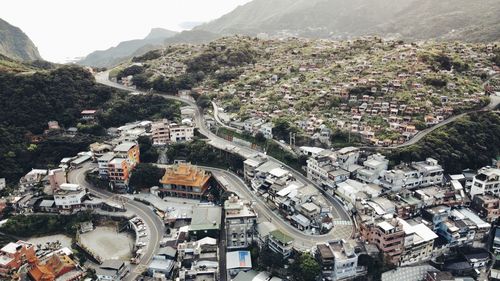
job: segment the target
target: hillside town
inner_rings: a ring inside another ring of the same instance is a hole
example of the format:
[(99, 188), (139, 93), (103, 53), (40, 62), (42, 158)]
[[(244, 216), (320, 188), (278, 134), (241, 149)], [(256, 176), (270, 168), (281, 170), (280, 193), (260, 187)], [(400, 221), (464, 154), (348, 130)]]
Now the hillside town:
[[(408, 163), (391, 164), (384, 154), (355, 147), (336, 149), (304, 146), (296, 148), (307, 160), (303, 167), (304, 175), (260, 152), (253, 152), (244, 146), (213, 143), (213, 149), (238, 154), (242, 157), (241, 169), (229, 171), (197, 166), (181, 159), (163, 159), (154, 164), (162, 173), (155, 185), (141, 190), (131, 189), (130, 178), (136, 173), (143, 173), (137, 168), (141, 161), (140, 137), (148, 139), (153, 147), (162, 148), (195, 141), (196, 110), (188, 106), (182, 108), (182, 120), (179, 124), (167, 119), (138, 121), (109, 129), (107, 141), (91, 144), (86, 151), (62, 159), (58, 168), (44, 169), (35, 167), (19, 180), (18, 189), (2, 199), (3, 213), (6, 219), (0, 222), (0, 231), (7, 229), (13, 215), (47, 215), (76, 216), (89, 213), (87, 220), (75, 224), (74, 245), (63, 246), (58, 240), (42, 245), (23, 240), (12, 241), (1, 249), (1, 276), (10, 280), (78, 280), (90, 273), (97, 280), (129, 280), (133, 275), (144, 280), (284, 280), (294, 266), (306, 258), (316, 265), (323, 280), (361, 280), (373, 274), (369, 261), (381, 259), (387, 270), (381, 274), (381, 280), (412, 278), (407, 280), (463, 280), (467, 278), (488, 279), (499, 273), (492, 266), (500, 253), (500, 227), (496, 223), (500, 215), (500, 161), (494, 160), (491, 164), (476, 171), (466, 170), (457, 174), (447, 174), (436, 159), (430, 158)], [(119, 258), (107, 253), (113, 246), (112, 240), (106, 241), (109, 245), (96, 247), (87, 237), (92, 234), (113, 237), (117, 234), (105, 233), (109, 225), (131, 242), (130, 252)], [(82, 119), (91, 120), (96, 111), (86, 110), (81, 113)], [(150, 214), (144, 215), (131, 204), (144, 205)], [(207, 112), (204, 126), (216, 126)], [(84, 261), (75, 254), (74, 249), (90, 257)], [(266, 263), (264, 255), (271, 255), (275, 260)]]
[[(413, 0), (342, 1), (332, 0), (130, 1), (90, 3), (74, 0), (67, 6), (50, 1), (5, 1), (0, 10), (0, 247), (0, 281), (490, 281), (500, 281), (500, 16), (500, 0)], [(28, 34), (37, 34), (41, 52), (52, 56), (45, 61), (30, 38), (19, 28), (3, 20), (5, 13), (25, 26)], [(104, 48), (77, 59), (68, 56), (99, 47)], [(146, 37), (138, 37), (145, 27), (152, 28)], [(135, 38), (120, 42), (126, 34)], [(111, 42), (120, 44), (104, 49)]]
[[(199, 94), (213, 96), (220, 112), (220, 118), (227, 125), (254, 135), (260, 131), (268, 138), (272, 138), (271, 130), (279, 119), (287, 120), (299, 133), (328, 145), (337, 131), (350, 132), (360, 136), (363, 142), (379, 146), (397, 145), (409, 140), (421, 130), (441, 122), (456, 114), (479, 109), (488, 104), (488, 97), (496, 88), (496, 78), (490, 83), (483, 83), (484, 78), (495, 75), (499, 70), (491, 61), (495, 45), (458, 43), (448, 44), (432, 42), (408, 43), (371, 37), (347, 41), (313, 40), (295, 38), (279, 40), (266, 40), (238, 36), (220, 39), (205, 45), (191, 45), (169, 46), (156, 58), (134, 63), (139, 76), (145, 74), (153, 82), (159, 79), (179, 79), (198, 69), (205, 71), (201, 66), (193, 67), (196, 58), (210, 58), (211, 54), (223, 53), (228, 61), (234, 56), (242, 56), (243, 63), (230, 61), (220, 67), (210, 79), (206, 79), (193, 90)], [(120, 78), (123, 85), (133, 86), (134, 74)]]

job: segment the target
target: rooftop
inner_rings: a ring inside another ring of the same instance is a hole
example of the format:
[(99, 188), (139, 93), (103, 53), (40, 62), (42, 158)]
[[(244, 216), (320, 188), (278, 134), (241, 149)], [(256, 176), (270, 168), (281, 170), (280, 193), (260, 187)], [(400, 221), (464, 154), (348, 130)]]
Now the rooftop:
[(199, 168), (190, 164), (183, 163), (171, 166), (167, 168), (164, 175), (160, 181), (160, 183), (165, 184), (174, 184), (178, 185), (189, 186), (202, 187), (207, 183), (210, 178), (210, 174)]
[(270, 235), (275, 239), (281, 243), (283, 244), (287, 244), (293, 241), (293, 238), (285, 234), (279, 230), (275, 230), (271, 232), (270, 231)]
[(221, 212), (221, 208), (216, 206), (204, 205), (199, 205), (193, 209), (193, 214), (190, 227), (190, 231), (204, 230), (213, 229), (220, 229), (221, 217), (222, 213)]

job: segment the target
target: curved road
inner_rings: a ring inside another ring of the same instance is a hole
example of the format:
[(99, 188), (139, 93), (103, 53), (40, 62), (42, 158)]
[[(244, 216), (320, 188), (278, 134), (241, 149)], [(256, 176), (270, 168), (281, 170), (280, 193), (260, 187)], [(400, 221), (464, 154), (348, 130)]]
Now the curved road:
[[(176, 96), (155, 93), (155, 94), (164, 98), (182, 102), (187, 104), (195, 109), (195, 114), (194, 119), (199, 132), (210, 140), (210, 144), (218, 148), (238, 154), (245, 158), (260, 154), (263, 154), (247, 147), (246, 147), (233, 143), (218, 136), (211, 132), (206, 125), (203, 115), (196, 103)], [(267, 155), (268, 160), (284, 167), (289, 170), (296, 179), (302, 181), (302, 182), (316, 187), (325, 197), (331, 204), (333, 214), (340, 221), (351, 228), (349, 236), (354, 235), (354, 228), (352, 223), (352, 219), (338, 199), (328, 194), (321, 188), (302, 174), (287, 165), (272, 157)], [(97, 82), (111, 87), (131, 92), (147, 93), (132, 89), (109, 80), (109, 71), (99, 73), (95, 76)]]
[(349, 239), (352, 234), (352, 225), (339, 225), (335, 227), (328, 234), (320, 235), (312, 235), (306, 234), (284, 221), (282, 217), (271, 209), (267, 203), (259, 196), (253, 192), (241, 178), (235, 174), (226, 170), (210, 167), (201, 167), (204, 169), (212, 173), (217, 178), (224, 178), (231, 186), (231, 191), (235, 192), (240, 198), (254, 202), (254, 210), (256, 211), (260, 218), (271, 222), (275, 225), (284, 233), (289, 236), (294, 238), (294, 247), (298, 250), (308, 250), (318, 243), (326, 242), (330, 240), (341, 239)]
[[(146, 268), (159, 247), (160, 241), (163, 237), (164, 229), (164, 225), (160, 218), (146, 205), (132, 200), (125, 200), (125, 207), (129, 213), (130, 212), (142, 219), (147, 227), (149, 242), (145, 249), (145, 251), (138, 265), (131, 266), (130, 273), (126, 276), (124, 280), (136, 280), (143, 270)], [(86, 180), (85, 175), (87, 171), (96, 167), (96, 164), (88, 163), (80, 168), (70, 171), (68, 175), (68, 181), (71, 183), (75, 183), (87, 189), (92, 193), (104, 199), (110, 199), (114, 196), (118, 195), (107, 191), (96, 188)]]

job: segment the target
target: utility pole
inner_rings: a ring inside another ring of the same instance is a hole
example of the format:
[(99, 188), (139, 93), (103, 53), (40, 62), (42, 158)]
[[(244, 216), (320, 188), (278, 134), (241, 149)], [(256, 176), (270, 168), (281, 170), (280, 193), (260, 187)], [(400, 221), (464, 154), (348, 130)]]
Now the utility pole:
[(296, 141), (295, 137), (296, 139), (296, 133), (290, 132), (290, 141), (289, 139), (290, 146), (295, 146)]

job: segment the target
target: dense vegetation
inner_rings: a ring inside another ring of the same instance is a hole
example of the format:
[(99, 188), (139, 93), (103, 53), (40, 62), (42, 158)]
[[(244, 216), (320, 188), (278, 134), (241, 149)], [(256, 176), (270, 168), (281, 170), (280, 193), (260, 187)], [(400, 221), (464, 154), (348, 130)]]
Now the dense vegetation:
[(96, 139), (91, 137), (79, 136), (71, 139), (57, 136), (46, 137), (39, 143), (31, 143), (29, 136), (43, 133), (48, 121), (55, 120), (62, 126), (75, 126), (79, 119), (81, 110), (88, 108), (95, 108), (112, 97), (112, 92), (107, 88), (96, 85), (91, 74), (78, 67), (63, 67), (50, 71), (42, 71), (31, 74), (15, 74), (11, 72), (0, 72), (0, 105), (2, 109), (0, 113), (0, 152), (0, 177), (5, 177), (11, 183), (18, 180), (21, 175), (32, 168), (42, 168), (49, 164), (57, 164), (62, 157), (71, 156), (84, 149)]
[[(0, 103), (1, 109), (0, 114), (0, 164), (0, 178), (5, 177), (9, 184), (15, 183), (21, 176), (32, 168), (44, 168), (54, 166), (64, 157), (72, 156), (79, 152), (87, 149), (89, 144), (100, 139), (105, 132), (104, 127), (120, 126), (128, 122), (147, 119), (158, 118), (178, 119), (180, 115), (179, 103), (174, 103), (160, 97), (139, 95), (131, 96), (124, 93), (114, 93), (112, 89), (96, 84), (92, 75), (82, 68), (65, 66), (53, 70), (36, 72), (29, 74), (16, 74), (12, 72), (0, 71)], [(73, 126), (78, 127), (79, 133), (73, 137), (67, 137), (59, 133), (46, 135), (42, 135), (47, 127), (47, 122), (52, 120), (58, 121), (62, 128), (67, 128)], [(80, 122), (80, 114), (83, 109), (99, 109), (98, 124), (86, 124)], [(31, 137), (35, 135), (43, 136), (40, 142), (32, 142)], [(156, 157), (153, 150), (144, 154), (150, 160)]]
[(185, 160), (197, 165), (204, 165), (222, 168), (230, 168), (234, 170), (243, 169), (243, 159), (240, 157), (230, 153), (224, 152), (212, 147), (203, 140), (195, 140), (190, 143), (179, 143), (168, 146), (167, 155), (169, 162), (173, 162), (175, 160)]
[(101, 107), (104, 108), (98, 118), (101, 125), (105, 127), (112, 127), (124, 125), (126, 123), (139, 120), (154, 119), (160, 119), (164, 118), (174, 120), (180, 118), (180, 102), (173, 102), (158, 96), (148, 95), (129, 95), (120, 93), (108, 102), (104, 103)]
[(390, 159), (395, 163), (402, 161), (406, 162), (417, 161), (430, 157), (437, 159), (448, 173), (455, 173), (467, 168), (476, 169), (487, 165), (491, 165), (491, 159), (500, 155), (500, 116), (498, 113), (488, 112), (486, 113), (473, 113), (461, 118), (447, 126), (443, 127), (428, 135), (417, 144), (412, 146), (396, 150), (390, 155)]
[(48, 121), (55, 120), (64, 126), (72, 126), (79, 120), (81, 110), (95, 108), (111, 98), (112, 91), (104, 86), (97, 85), (90, 73), (78, 67), (63, 67), (47, 72), (37, 72), (31, 75), (17, 75), (7, 72), (0, 72), (0, 85), (1, 91), (0, 106), (2, 110), (0, 117), (0, 123), (15, 127), (22, 127), (31, 132), (37, 134), (43, 132)]
[(152, 164), (146, 163), (139, 163), (135, 168), (131, 176), (130, 181), (130, 186), (133, 190), (149, 188), (153, 186), (159, 186), (159, 181), (165, 173), (165, 170), (157, 167)]
[(53, 215), (49, 214), (43, 215), (18, 215), (11, 218), (0, 228), (1, 231), (7, 234), (19, 237), (27, 237), (48, 235), (57, 234), (66, 234), (71, 236), (75, 235), (80, 223), (92, 220), (92, 214), (85, 212), (81, 212), (74, 215)]

